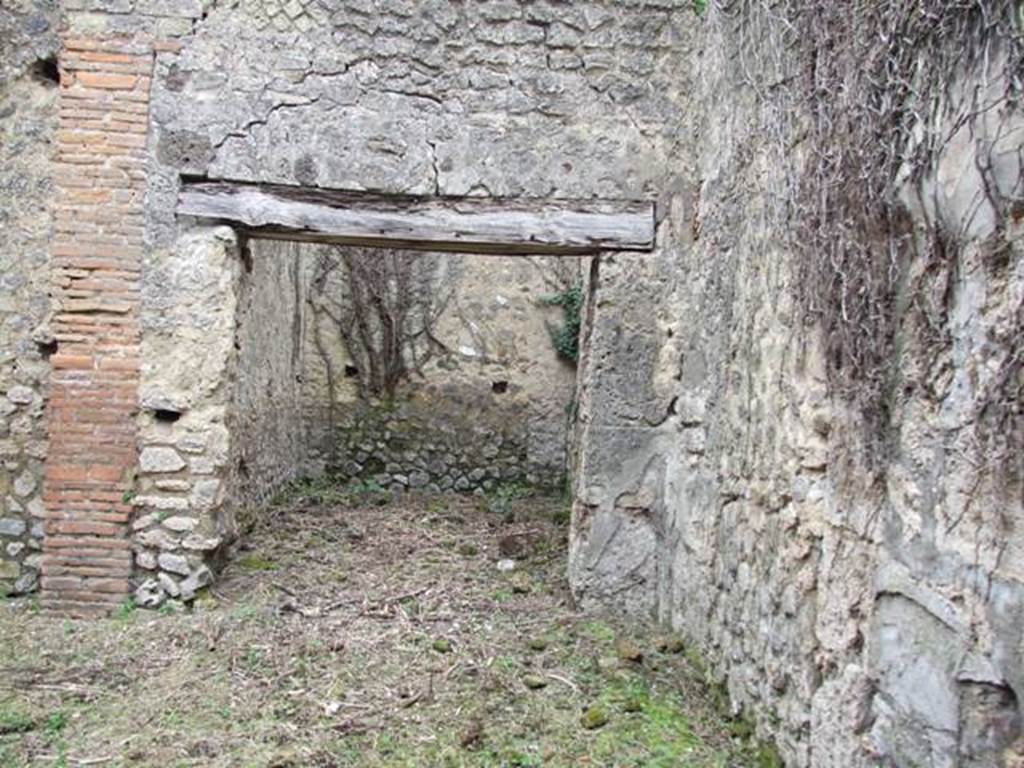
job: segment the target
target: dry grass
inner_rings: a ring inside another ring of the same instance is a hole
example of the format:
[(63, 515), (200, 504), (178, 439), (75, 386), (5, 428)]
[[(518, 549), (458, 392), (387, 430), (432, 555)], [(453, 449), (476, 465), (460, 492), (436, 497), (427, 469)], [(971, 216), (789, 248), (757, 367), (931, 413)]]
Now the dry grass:
[[(665, 649), (650, 629), (582, 616), (571, 608), (563, 578), (565, 521), (558, 501), (532, 497), (492, 504), (464, 497), (381, 499), (363, 495), (354, 506), (346, 495), (307, 486), (264, 512), (216, 589), (190, 612), (125, 610), (106, 622), (76, 622), (38, 614), (26, 601), (0, 604), (0, 765), (213, 766), (737, 766), (768, 764), (712, 706), (716, 691), (704, 686), (680, 647)], [(502, 538), (506, 544), (528, 541), (514, 571), (497, 569)], [(580, 717), (588, 710), (607, 724), (587, 730)]]

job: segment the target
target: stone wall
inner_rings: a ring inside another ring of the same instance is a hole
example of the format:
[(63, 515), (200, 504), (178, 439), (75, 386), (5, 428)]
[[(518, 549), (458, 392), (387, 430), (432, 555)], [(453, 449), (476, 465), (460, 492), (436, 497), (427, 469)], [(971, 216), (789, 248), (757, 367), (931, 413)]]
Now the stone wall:
[[(290, 360), (275, 368), (269, 393), (257, 388), (263, 374), (259, 340), (281, 342), (270, 355), (295, 352), (294, 336), (261, 323), (275, 317), (253, 303), (255, 324), (235, 338), (231, 319), (244, 303), (235, 248), (228, 234), (192, 229), (172, 216), (180, 173), (391, 192), (518, 196), (645, 198), (672, 193), (674, 173), (662, 160), (679, 137), (685, 80), (679, 72), (691, 12), (668, 4), (466, 4), (399, 2), (382, 7), (317, 0), (306, 4), (168, 4), (163, 11), (190, 24), (182, 43), (158, 45), (152, 93), (146, 267), (143, 271), (144, 357), (140, 432), (144, 446), (137, 489), (134, 543), (139, 601), (152, 606), (179, 592), (186, 596), (210, 578), (209, 568), (235, 535), (234, 508), (288, 475), (278, 458), (295, 448), (285, 415), (250, 411), (288, 393), (277, 373), (288, 369)], [(547, 452), (563, 404), (523, 408), (536, 371), (523, 364), (500, 396), (485, 365), (472, 372), (463, 353), (444, 359), (458, 365), (477, 402), (504, 399), (495, 414), (526, 413), (543, 427), (539, 444), (522, 445), (521, 433), (508, 449), (497, 438), (504, 430), (489, 426), (481, 453), (515, 457), (516, 469)], [(75, 31), (160, 35), (161, 17), (128, 4), (109, 14), (101, 1), (68, 19)], [(437, 485), (491, 484), (512, 473), (509, 464), (468, 465), (440, 476)], [(436, 403), (442, 372), (439, 359), (420, 400)], [(526, 324), (535, 338), (541, 334), (539, 316)], [(485, 307), (473, 308), (472, 323), (489, 314)], [(273, 437), (264, 445), (261, 428), (269, 427)], [(436, 452), (425, 459), (445, 461), (447, 452)], [(467, 328), (452, 330), (455, 342)], [(260, 438), (241, 435), (251, 428)]]
[[(678, 160), (689, 179), (662, 237), (675, 236), (670, 262), (651, 275), (608, 261), (592, 274), (587, 353), (582, 372), (570, 581), (583, 607), (654, 614), (684, 632), (726, 685), (734, 708), (752, 715), (760, 734), (775, 741), (788, 766), (1018, 766), (1024, 758), (1021, 725), (1024, 684), (1021, 467), (1019, 454), (992, 452), (982, 416), (996, 374), (1019, 350), (1024, 277), (1020, 217), (989, 206), (980, 172), (989, 169), (998, 183), (1019, 179), (1020, 114), (991, 111), (962, 124), (931, 173), (905, 192), (918, 233), (938, 218), (966, 234), (948, 281), (934, 290), (948, 298), (939, 338), (923, 330), (910, 302), (901, 301), (886, 434), (865, 435), (863, 415), (842, 396), (824, 357), (825, 338), (805, 325), (798, 301), (798, 249), (772, 209), (792, 189), (773, 138), (760, 127), (762, 103), (749, 86), (740, 23), (713, 8), (706, 22), (690, 135), (697, 138)], [(996, 61), (989, 72), (959, 74), (975, 87), (1002, 89)], [(784, 144), (791, 157), (801, 158), (799, 114)], [(1012, 445), (1019, 426), (1019, 404), (1003, 436)], [(911, 275), (931, 268), (907, 249)], [(985, 260), (995, 240), (1006, 243), (1002, 258)]]
[[(408, 353), (412, 371), (390, 403), (360, 392), (358, 371), (331, 316), (338, 317), (337, 308), (310, 313), (304, 364), (305, 421), (310, 441), (310, 470), (376, 483), (394, 489), (489, 491), (502, 484), (514, 483), (560, 489), (565, 478), (567, 431), (575, 378), (574, 364), (558, 357), (550, 334), (564, 322), (561, 309), (544, 302), (580, 280), (581, 259), (503, 257), (420, 253), (412, 256), (424, 270), (415, 275), (430, 294), (431, 339), (419, 338)], [(309, 300), (318, 303), (343, 296), (347, 276), (338, 269)], [(373, 251), (360, 254), (362, 258), (376, 258)]]
[(155, 161), (151, 169), (152, 235), (161, 243), (175, 238), (174, 201), (180, 173), (394, 193), (648, 199), (667, 193), (677, 172), (664, 162), (681, 136), (683, 98), (687, 88), (683, 55), (695, 15), (672, 0), (612, 3), (508, 2), (470, 3), (400, 0), (383, 4), (318, 0), (303, 4), (276, 2), (218, 4), (210, 10), (179, 53), (160, 54), (154, 88), (153, 130)]
[(52, 236), (53, 190), (49, 160), (56, 123), (55, 48), (55, 9), (52, 4), (15, 3), (0, 9), (0, 198), (5, 202), (0, 209), (0, 595), (33, 591), (40, 571), (43, 530), (42, 474), (46, 451), (46, 431), (43, 416), (49, 381), (49, 354), (55, 350), (50, 329), (50, 268), (48, 240)]
[(224, 493), (234, 509), (261, 504), (286, 482), (306, 472), (307, 444), (302, 410), (306, 297), (303, 280), (303, 247), (298, 244), (257, 240), (247, 243), (237, 290), (238, 305), (234, 343), (236, 353), (232, 371), (233, 391), (228, 408), (228, 428), (231, 434), (230, 473)]
[[(181, 174), (415, 194), (657, 199), (657, 249), (649, 258), (604, 257), (592, 264), (572, 460), (575, 502), (568, 575), (582, 606), (656, 616), (686, 632), (725, 682), (735, 709), (746, 709), (791, 765), (1019, 765), (1024, 587), (1019, 456), (986, 453), (985, 395), (1019, 355), (1023, 283), (1018, 189), (1006, 211), (988, 206), (979, 181), (979, 140), (999, 149), (989, 178), (1019, 180), (1020, 113), (978, 114), (950, 129), (946, 152), (905, 194), (917, 233), (936, 220), (968, 223), (942, 295), (938, 340), (927, 341), (908, 306), (900, 305), (883, 453), (866, 458), (861, 414), (843, 398), (823, 353), (827, 343), (799, 314), (793, 223), (771, 214), (786, 192), (785, 166), (760, 121), (767, 93), (749, 88), (749, 42), (716, 2), (701, 21), (688, 1), (488, 2), (321, 0), (218, 3), (205, 0), (76, 0), (66, 5), (58, 191), (66, 208), (51, 249), (60, 301), (49, 426), (59, 451), (47, 456), (47, 523), (52, 603), (66, 610), (109, 609), (126, 591), (126, 550), (134, 552), (136, 596), (147, 606), (196, 593), (236, 534), (235, 509), (288, 477), (300, 452), (298, 381), (309, 334), (295, 289), (296, 257), (288, 247), (241, 246), (230, 229), (197, 227), (172, 215)], [(46, 3), (0, 9), (0, 112), (5, 194), (0, 251), (0, 417), (3, 589), (32, 573), (8, 562), (31, 557), (33, 501), (44, 450), (37, 412), (46, 395), (47, 303), (41, 299), (47, 232), (44, 146), (55, 124), (45, 87), (25, 74), (37, 51), (48, 52)], [(972, 70), (951, 79), (983, 92), (1000, 80)], [(381, 437), (377, 422), (349, 460), (366, 463)], [(808, 152), (798, 129), (786, 138), (786, 158)], [(428, 376), (424, 409), (445, 392)], [(911, 272), (929, 268), (906, 252)], [(129, 501), (136, 509), (125, 539)]]
[(242, 307), (243, 260), (234, 232), (226, 228), (197, 228), (184, 232), (173, 248), (151, 251), (144, 269), (143, 331), (139, 426), (140, 446), (139, 465), (134, 487), (132, 534), (136, 601), (147, 607), (156, 607), (169, 598), (191, 597), (212, 579), (212, 566), (238, 533), (226, 486), (235, 466), (233, 452), (237, 451), (230, 429), (236, 392), (237, 336)]

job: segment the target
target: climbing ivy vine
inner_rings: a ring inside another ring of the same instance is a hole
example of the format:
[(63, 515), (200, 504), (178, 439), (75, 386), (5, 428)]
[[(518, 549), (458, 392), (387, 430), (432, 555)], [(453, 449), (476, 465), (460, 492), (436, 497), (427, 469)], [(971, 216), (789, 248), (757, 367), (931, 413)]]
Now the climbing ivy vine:
[(560, 357), (574, 364), (578, 362), (582, 304), (583, 304), (582, 283), (577, 281), (558, 293), (542, 298), (544, 304), (561, 307), (563, 314), (562, 324), (558, 326), (548, 326), (554, 348)]

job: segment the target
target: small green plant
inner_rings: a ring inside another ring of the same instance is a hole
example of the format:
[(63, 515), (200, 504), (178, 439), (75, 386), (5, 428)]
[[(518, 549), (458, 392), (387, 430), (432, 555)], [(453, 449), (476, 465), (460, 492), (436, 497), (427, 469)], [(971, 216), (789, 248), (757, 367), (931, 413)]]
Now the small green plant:
[(265, 655), (263, 649), (255, 647), (249, 647), (244, 654), (243, 661), (246, 667), (251, 671), (255, 672), (261, 670), (265, 664)]
[(137, 606), (133, 598), (129, 597), (124, 600), (118, 607), (113, 616), (115, 619), (123, 621), (131, 619), (136, 611)]
[(21, 710), (15, 709), (5, 706), (0, 706), (0, 736), (7, 734), (25, 733), (34, 729), (35, 725), (33, 718)]
[(278, 565), (268, 558), (255, 554), (249, 554), (238, 558), (237, 562), (240, 567), (246, 570), (253, 571), (273, 571), (278, 569)]
[(616, 636), (614, 629), (604, 622), (597, 620), (586, 622), (582, 627), (582, 631), (594, 641), (601, 645), (609, 647), (614, 644)]
[(513, 657), (506, 655), (495, 656), (494, 663), (495, 668), (506, 673), (515, 673), (519, 671), (520, 665)]
[(583, 303), (582, 282), (577, 282), (560, 292), (553, 295), (543, 297), (541, 301), (546, 305), (561, 307), (563, 312), (563, 321), (561, 327), (553, 327), (549, 325), (549, 331), (554, 348), (560, 357), (575, 364), (578, 362), (582, 307)]
[(753, 757), (757, 768), (784, 768), (784, 763), (777, 749), (774, 745), (762, 742), (759, 742), (753, 749)]
[(60, 709), (51, 713), (47, 718), (44, 725), (44, 731), (52, 738), (59, 736), (66, 726), (68, 719), (66, 713)]
[(508, 514), (514, 501), (531, 496), (530, 488), (520, 483), (511, 482), (499, 485), (486, 495), (487, 511), (497, 514)]
[(432, 514), (439, 514), (448, 511), (448, 501), (442, 497), (430, 500), (427, 506), (427, 511)]
[(708, 0), (693, 0), (692, 6), (694, 11), (698, 16), (703, 17), (706, 13), (708, 4)]
[(345, 503), (349, 506), (360, 504), (372, 503), (381, 506), (387, 503), (390, 498), (389, 492), (382, 486), (372, 479), (354, 479), (347, 484), (345, 491), (347, 498)]

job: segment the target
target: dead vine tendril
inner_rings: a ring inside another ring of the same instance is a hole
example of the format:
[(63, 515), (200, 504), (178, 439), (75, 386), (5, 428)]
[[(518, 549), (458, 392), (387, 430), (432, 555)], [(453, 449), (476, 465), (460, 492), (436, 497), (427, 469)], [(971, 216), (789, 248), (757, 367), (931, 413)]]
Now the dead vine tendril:
[[(1021, 29), (1022, 4), (1015, 0), (721, 0), (710, 7), (706, 23), (733, 46), (733, 82), (752, 91), (772, 162), (783, 171), (767, 194), (769, 226), (788, 235), (787, 249), (799, 256), (796, 278), (799, 305), (806, 326), (819, 326), (825, 334), (828, 372), (834, 390), (858, 409), (877, 448), (890, 426), (893, 404), (905, 387), (935, 386), (942, 351), (950, 348), (948, 315), (958, 271), (968, 247), (983, 248), (993, 269), (1006, 271), (1010, 246), (1005, 234), (1008, 223), (1020, 218), (1024, 200), (1020, 137), (1013, 143), (1011, 117), (1020, 120), (1024, 50)], [(1011, 451), (1021, 432), (1020, 392), (1024, 320), (1018, 307), (1014, 327), (1006, 337), (991, 340), (1002, 349), (999, 372), (988, 391), (980, 393), (979, 421)], [(939, 163), (966, 134), (983, 190), (959, 218), (951, 219), (934, 182)], [(976, 223), (991, 210), (993, 223), (979, 246)], [(1010, 179), (1006, 174), (1008, 146), (1017, 156)]]

